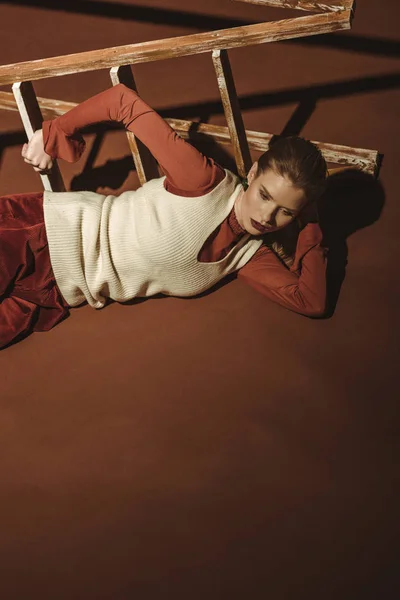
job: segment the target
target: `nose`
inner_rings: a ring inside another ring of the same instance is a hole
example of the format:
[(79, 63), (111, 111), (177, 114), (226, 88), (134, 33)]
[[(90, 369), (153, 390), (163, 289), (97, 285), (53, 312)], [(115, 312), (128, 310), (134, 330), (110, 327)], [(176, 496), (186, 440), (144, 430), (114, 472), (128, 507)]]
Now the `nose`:
[(275, 211), (274, 207), (270, 207), (264, 211), (262, 221), (261, 219), (261, 224), (266, 225), (274, 225), (275, 221)]

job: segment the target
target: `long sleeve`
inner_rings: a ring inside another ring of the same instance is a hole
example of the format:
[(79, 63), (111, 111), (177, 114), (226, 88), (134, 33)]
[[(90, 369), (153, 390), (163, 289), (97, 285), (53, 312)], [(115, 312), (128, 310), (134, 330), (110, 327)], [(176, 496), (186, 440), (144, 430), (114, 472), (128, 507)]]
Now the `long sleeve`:
[(52, 158), (60, 158), (70, 162), (78, 160), (84, 151), (85, 143), (79, 131), (87, 126), (104, 121), (114, 121), (122, 124), (147, 146), (160, 165), (166, 175), (168, 191), (182, 195), (200, 196), (212, 190), (224, 178), (224, 171), (211, 159), (205, 156), (175, 133), (168, 123), (142, 100), (137, 93), (121, 83), (85, 101), (60, 117), (43, 123), (43, 135), (45, 150)]
[(268, 247), (262, 246), (250, 261), (239, 271), (238, 276), (256, 290), (268, 298), (291, 310), (307, 316), (318, 317), (324, 315), (326, 302), (326, 251), (321, 245), (322, 235), (319, 225), (315, 223), (310, 223), (300, 232), (294, 262), (289, 270)]

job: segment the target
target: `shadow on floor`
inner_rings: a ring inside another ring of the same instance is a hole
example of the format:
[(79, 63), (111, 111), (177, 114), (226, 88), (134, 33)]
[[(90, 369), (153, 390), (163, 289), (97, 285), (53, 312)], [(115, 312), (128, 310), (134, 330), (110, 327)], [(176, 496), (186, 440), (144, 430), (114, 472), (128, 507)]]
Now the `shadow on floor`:
[[(239, 97), (240, 107), (242, 111), (283, 105), (301, 102), (311, 104), (319, 100), (346, 97), (362, 93), (396, 89), (400, 88), (400, 72), (359, 78), (323, 84), (319, 84), (276, 91), (263, 92)], [(158, 111), (163, 117), (187, 119), (197, 115), (202, 121), (212, 115), (223, 114), (222, 104), (218, 100), (186, 105), (181, 105)]]
[[(210, 30), (227, 29), (247, 25), (258, 21), (229, 18), (192, 12), (139, 5), (127, 4), (123, 2), (111, 2), (95, 0), (88, 1), (82, 0), (32, 0), (0, 0), (0, 4), (11, 4), (15, 6), (33, 7), (55, 11), (104, 17), (109, 19), (128, 20), (155, 24), (186, 27), (206, 31)], [(400, 43), (396, 40), (366, 37), (351, 33), (341, 34), (336, 33), (282, 41), (281, 43), (323, 47), (378, 56), (395, 57), (400, 57)], [(285, 19), (285, 10), (283, 9), (281, 19)], [(307, 13), (298, 15), (303, 18)]]
[[(70, 188), (74, 191), (84, 190), (91, 191), (97, 191), (102, 187), (107, 187), (115, 190), (121, 187), (129, 175), (130, 171), (135, 170), (132, 156), (128, 155), (120, 159), (115, 159), (109, 160), (101, 166), (93, 166), (93, 164), (104, 138), (104, 130), (97, 135), (90, 151), (89, 156), (81, 173), (72, 178)], [(197, 134), (196, 141), (189, 140), (197, 149), (224, 167), (236, 173), (236, 165), (234, 159), (223, 147), (204, 135), (204, 136)]]
[(4, 150), (9, 147), (20, 146), (22, 150), (23, 144), (28, 140), (24, 131), (19, 130), (17, 131), (13, 131), (2, 133), (0, 136), (0, 166), (1, 166), (3, 155)]
[(342, 284), (344, 280), (348, 258), (347, 238), (355, 232), (376, 222), (382, 213), (385, 201), (385, 196), (382, 184), (372, 176), (354, 169), (332, 175), (328, 181), (328, 188), (325, 195), (321, 200), (319, 209), (321, 226), (324, 238), (324, 243), (328, 248), (327, 287), (327, 296), (328, 300), (326, 318), (331, 317), (334, 313)]
[(147, 7), (142, 5), (128, 4), (124, 2), (112, 2), (93, 0), (57, 0), (57, 3), (53, 0), (0, 0), (0, 4), (11, 4), (17, 6), (34, 7), (54, 11), (93, 16), (119, 20), (149, 23), (153, 24), (185, 27), (200, 30), (228, 29), (250, 24), (255, 21), (209, 15), (193, 12), (155, 7)]

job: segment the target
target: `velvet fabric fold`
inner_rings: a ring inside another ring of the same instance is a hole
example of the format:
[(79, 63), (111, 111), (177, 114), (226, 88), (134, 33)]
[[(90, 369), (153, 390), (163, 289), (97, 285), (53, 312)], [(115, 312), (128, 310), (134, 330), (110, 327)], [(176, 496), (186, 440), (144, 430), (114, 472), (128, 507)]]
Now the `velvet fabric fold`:
[(57, 286), (51, 265), (43, 213), (43, 193), (27, 193), (0, 197), (0, 349), (35, 331), (47, 331), (69, 315), (69, 308)]

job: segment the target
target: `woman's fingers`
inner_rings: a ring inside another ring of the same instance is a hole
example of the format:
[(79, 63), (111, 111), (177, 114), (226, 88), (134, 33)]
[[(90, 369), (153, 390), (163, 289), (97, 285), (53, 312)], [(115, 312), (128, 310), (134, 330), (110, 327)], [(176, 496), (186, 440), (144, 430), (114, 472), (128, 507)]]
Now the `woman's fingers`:
[(49, 170), (53, 167), (52, 159), (47, 157), (40, 162), (39, 167), (42, 170)]
[(50, 171), (53, 165), (51, 158), (50, 160), (44, 159), (46, 160), (41, 161), (41, 163), (37, 166), (35, 166), (33, 167), (35, 171), (40, 172), (45, 172)]
[(23, 161), (33, 167), (35, 171), (39, 172), (43, 171), (47, 171), (51, 169), (53, 165), (53, 162), (51, 158), (47, 157), (41, 160), (42, 161), (38, 164), (34, 159), (30, 159), (29, 157), (25, 157)]
[(25, 144), (21, 153), (22, 157), (24, 158), (24, 162), (29, 163), (27, 164), (32, 164), (36, 161), (33, 160), (32, 153), (29, 152), (29, 148), (27, 144)]
[(53, 165), (53, 162), (50, 156), (45, 152), (42, 133), (42, 129), (35, 131), (28, 143), (24, 143), (21, 153), (26, 163), (33, 167), (35, 171), (45, 171), (51, 169)]
[(53, 165), (51, 160), (47, 165), (47, 161), (46, 163), (42, 163), (38, 165), (28, 159), (24, 159), (24, 163), (25, 162), (31, 166), (37, 172), (45, 172), (50, 171)]
[(33, 166), (34, 171), (41, 173), (46, 173), (50, 171), (51, 169), (50, 165), (49, 167), (47, 167)]

